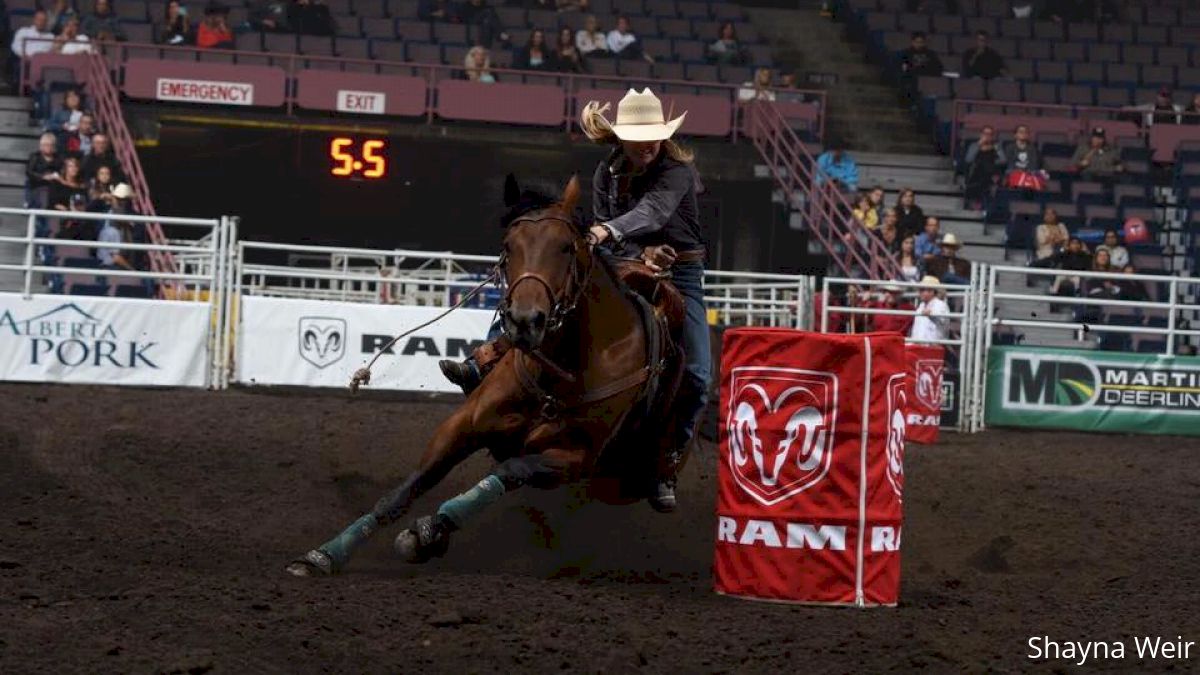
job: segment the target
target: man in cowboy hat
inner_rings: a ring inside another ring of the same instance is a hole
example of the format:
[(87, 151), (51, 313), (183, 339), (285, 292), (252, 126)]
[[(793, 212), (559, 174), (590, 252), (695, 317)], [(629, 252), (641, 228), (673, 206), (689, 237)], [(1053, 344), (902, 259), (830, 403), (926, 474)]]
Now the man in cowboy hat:
[[(691, 440), (707, 400), (711, 363), (708, 320), (702, 292), (706, 244), (699, 218), (697, 192), (702, 189), (692, 163), (693, 154), (670, 139), (685, 120), (686, 112), (670, 120), (664, 115), (661, 101), (647, 88), (639, 92), (630, 89), (618, 104), (614, 122), (603, 117), (609, 106), (591, 102), (584, 108), (580, 125), (591, 141), (614, 146), (612, 152), (596, 168), (593, 180), (593, 223), (588, 232), (594, 242), (619, 255), (639, 257), (656, 272), (671, 268), (673, 283), (685, 299), (686, 315), (684, 331), (685, 377), (676, 400), (681, 435), (673, 441), (674, 450), (660, 462), (661, 473), (650, 505), (664, 513), (675, 509), (675, 474), (684, 449)], [(464, 362), (442, 361), (440, 365), (447, 378), (470, 392), (487, 373), (472, 358)]]
[[(913, 322), (913, 316), (882, 314), (871, 314), (870, 319), (870, 330), (877, 332), (895, 332), (904, 335), (909, 335)], [(904, 288), (894, 284), (890, 284), (883, 287), (883, 291), (876, 302), (872, 306), (877, 309), (900, 311), (912, 311), (914, 308), (911, 303), (903, 298)]]
[(954, 233), (947, 233), (941, 238), (940, 253), (929, 258), (926, 263), (926, 272), (938, 278), (941, 282), (949, 284), (968, 284), (970, 277), (970, 262), (958, 256), (962, 244)]
[(948, 339), (948, 320), (949, 306), (938, 296), (940, 284), (939, 280), (933, 276), (926, 276), (922, 279), (919, 294), (920, 302), (916, 308), (917, 314), (914, 318), (910, 337), (915, 341), (935, 341)]

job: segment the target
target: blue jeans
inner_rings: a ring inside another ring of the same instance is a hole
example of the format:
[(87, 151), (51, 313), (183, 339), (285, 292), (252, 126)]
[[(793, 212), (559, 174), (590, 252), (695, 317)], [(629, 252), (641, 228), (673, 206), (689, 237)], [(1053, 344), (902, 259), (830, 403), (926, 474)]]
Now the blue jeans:
[(685, 356), (685, 373), (675, 405), (682, 425), (677, 447), (682, 448), (693, 438), (697, 423), (707, 403), (712, 366), (709, 328), (703, 288), (704, 266), (699, 262), (675, 263), (672, 269), (673, 282), (683, 297), (685, 306), (685, 319), (683, 333)]

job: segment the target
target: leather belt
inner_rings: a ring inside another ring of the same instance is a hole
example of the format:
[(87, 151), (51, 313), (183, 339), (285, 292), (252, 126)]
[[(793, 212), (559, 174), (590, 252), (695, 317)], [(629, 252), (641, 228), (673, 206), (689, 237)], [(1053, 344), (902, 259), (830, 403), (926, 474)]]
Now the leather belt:
[(695, 249), (693, 250), (678, 252), (675, 259), (676, 262), (682, 262), (686, 263), (697, 262), (702, 262), (706, 257), (706, 249)]

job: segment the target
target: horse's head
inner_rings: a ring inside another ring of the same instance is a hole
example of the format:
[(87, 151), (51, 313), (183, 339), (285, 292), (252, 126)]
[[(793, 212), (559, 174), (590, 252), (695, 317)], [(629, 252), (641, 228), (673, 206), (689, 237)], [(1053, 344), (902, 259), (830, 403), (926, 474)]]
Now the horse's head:
[(581, 271), (590, 268), (588, 246), (582, 230), (572, 217), (580, 194), (579, 182), (574, 176), (557, 199), (531, 191), (521, 191), (515, 178), (509, 175), (505, 185), (505, 204), (510, 210), (503, 223), (506, 229), (503, 245), (502, 270), (509, 283), (501, 310), (504, 329), (518, 348), (533, 350), (540, 346), (548, 333), (554, 330), (576, 305), (584, 283)]

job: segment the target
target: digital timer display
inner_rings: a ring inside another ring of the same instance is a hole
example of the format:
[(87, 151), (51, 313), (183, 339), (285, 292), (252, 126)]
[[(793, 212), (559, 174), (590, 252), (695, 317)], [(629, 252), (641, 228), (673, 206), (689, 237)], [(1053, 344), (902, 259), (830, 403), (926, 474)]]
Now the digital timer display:
[(388, 168), (387, 156), (387, 140), (377, 138), (358, 140), (353, 138), (340, 136), (329, 139), (328, 152), (331, 163), (330, 174), (337, 177), (356, 179), (380, 179), (386, 177)]

